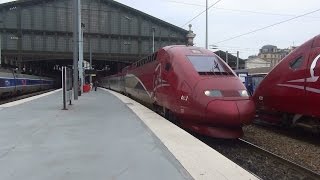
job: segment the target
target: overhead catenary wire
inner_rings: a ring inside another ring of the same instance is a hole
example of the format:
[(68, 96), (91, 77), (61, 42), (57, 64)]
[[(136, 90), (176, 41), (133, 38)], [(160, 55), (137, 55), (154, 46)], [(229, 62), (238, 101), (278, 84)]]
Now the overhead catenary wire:
[(205, 7), (205, 5), (191, 3), (187, 3), (179, 1), (174, 1), (168, 0), (166, 1), (178, 4), (181, 4), (194, 6)]
[(208, 10), (221, 1), (222, 0), (219, 0), (217, 1), (206, 9), (194, 17), (190, 20), (188, 21), (183, 25), (180, 27), (183, 27), (188, 24), (201, 15)]
[(282, 24), (289, 21), (300, 18), (301, 17), (320, 11), (320, 9), (318, 9), (301, 15), (296, 16), (292, 18), (278, 22), (261, 28), (259, 28), (255, 30), (249, 31), (249, 32), (234, 36), (217, 42), (216, 42), (212, 44), (217, 44), (228, 41), (241, 37), (247, 35), (263, 30), (277, 25)]
[[(237, 9), (222, 8), (220, 7), (213, 7), (214, 9), (221, 10), (236, 12), (257, 14), (265, 15), (278, 16), (290, 16), (294, 17), (298, 15), (290, 14), (275, 13), (260, 11), (245, 10)], [(307, 17), (310, 18), (320, 18), (320, 17)]]
[[(249, 47), (244, 47), (234, 46), (224, 45), (220, 45), (222, 46), (218, 46), (224, 48), (239, 49), (254, 50), (259, 50), (259, 48)], [(214, 45), (209, 45), (212, 46)]]
[[(246, 13), (259, 14), (265, 15), (278, 16), (296, 16), (298, 15), (290, 14), (274, 13), (262, 11), (257, 11), (241, 9), (234, 9), (218, 7), (212, 7), (212, 9), (221, 10), (229, 11), (234, 12)], [(187, 5), (192, 6), (205, 7), (205, 5), (201, 4), (187, 3), (179, 1), (177, 1), (165, 0), (165, 1), (173, 3)], [(311, 18), (320, 18), (320, 17), (308, 17)]]

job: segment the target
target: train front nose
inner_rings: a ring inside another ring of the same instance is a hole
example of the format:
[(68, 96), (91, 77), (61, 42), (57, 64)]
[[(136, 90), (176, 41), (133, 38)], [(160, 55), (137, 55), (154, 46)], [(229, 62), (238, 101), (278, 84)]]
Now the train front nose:
[(211, 101), (207, 104), (206, 111), (206, 119), (209, 120), (213, 120), (217, 124), (215, 125), (220, 125), (232, 127), (240, 127), (245, 124), (250, 124), (252, 121), (254, 116), (254, 112), (255, 110), (253, 101), (248, 99), (249, 100), (215, 100)]

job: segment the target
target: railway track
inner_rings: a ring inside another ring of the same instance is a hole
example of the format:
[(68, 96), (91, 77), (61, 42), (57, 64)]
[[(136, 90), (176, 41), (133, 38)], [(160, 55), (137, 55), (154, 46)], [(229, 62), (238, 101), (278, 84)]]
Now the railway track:
[(211, 147), (228, 158), (248, 171), (251, 172), (260, 178), (264, 180), (284, 179), (313, 180), (320, 180), (320, 175), (313, 171), (299, 165), (289, 160), (283, 158), (273, 153), (263, 149), (253, 144), (242, 139), (230, 140), (225, 140), (215, 139), (204, 137), (196, 137), (198, 138)]
[(275, 125), (264, 122), (256, 119), (254, 122), (254, 124), (255, 126), (263, 128), (269, 131), (275, 132), (275, 133), (289, 137), (290, 137), (311, 143), (312, 144), (320, 145), (320, 142), (318, 141), (320, 137), (320, 133), (314, 133), (303, 129), (298, 127), (291, 127), (289, 128), (278, 125)]
[(15, 101), (26, 98), (42, 94), (48, 92), (55, 90), (56, 89), (49, 89), (51, 90), (47, 90), (36, 92), (30, 93), (18, 96), (10, 97), (11, 98), (0, 99), (0, 105)]
[[(273, 153), (255, 145), (247, 141), (240, 138), (239, 137), (239, 141), (249, 148), (252, 149), (253, 152), (258, 153), (263, 155), (269, 159), (273, 159), (271, 160), (276, 164), (277, 164), (288, 167), (287, 168), (289, 173), (286, 175), (290, 175), (290, 173), (292, 173), (291, 175), (299, 179), (320, 179), (320, 174), (318, 174), (315, 172), (291, 161), (281, 157)], [(290, 177), (287, 178), (291, 179)]]

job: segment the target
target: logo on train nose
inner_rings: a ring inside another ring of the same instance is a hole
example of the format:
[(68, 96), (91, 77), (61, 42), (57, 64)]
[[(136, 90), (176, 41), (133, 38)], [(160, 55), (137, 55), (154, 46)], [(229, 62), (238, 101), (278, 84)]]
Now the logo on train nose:
[(315, 71), (316, 65), (318, 61), (320, 58), (320, 53), (313, 61), (310, 67), (310, 75), (311, 77), (307, 79), (307, 82), (316, 82), (319, 78), (319, 76), (315, 76)]
[(310, 66), (310, 77), (308, 78), (299, 79), (287, 81), (288, 83), (297, 82), (314, 82), (318, 81), (319, 77), (320, 76), (316, 76), (315, 73), (316, 65), (317, 63), (320, 58), (320, 53), (319, 55), (315, 57)]
[(188, 96), (187, 95), (185, 96), (182, 95), (180, 99), (184, 101), (188, 101)]
[(5, 86), (10, 86), (10, 81), (9, 80), (5, 80)]
[(22, 84), (22, 85), (26, 85), (26, 80), (24, 79), (21, 80)]
[(288, 84), (291, 83), (303, 83), (305, 82), (310, 83), (314, 83), (318, 81), (319, 77), (320, 76), (316, 76), (315, 71), (317, 63), (318, 62), (320, 58), (320, 54), (318, 54), (314, 59), (311, 64), (310, 67), (310, 77), (301, 79), (290, 80), (285, 83), (287, 84), (276, 84), (279, 86), (287, 87), (304, 90), (305, 89), (307, 91), (318, 93), (320, 94), (320, 89), (318, 89), (311, 87), (292, 84)]

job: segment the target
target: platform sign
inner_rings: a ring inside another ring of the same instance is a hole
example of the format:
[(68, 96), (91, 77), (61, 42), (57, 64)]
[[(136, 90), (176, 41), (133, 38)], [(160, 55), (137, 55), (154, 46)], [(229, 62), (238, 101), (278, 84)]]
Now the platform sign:
[(63, 104), (63, 110), (67, 110), (67, 105), (68, 101), (70, 106), (72, 103), (72, 84), (73, 86), (72, 79), (72, 71), (71, 69), (66, 67), (62, 67), (62, 86)]
[(85, 75), (96, 75), (96, 73), (97, 73), (95, 69), (85, 69)]

